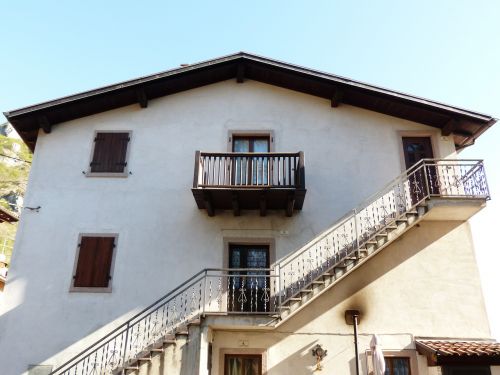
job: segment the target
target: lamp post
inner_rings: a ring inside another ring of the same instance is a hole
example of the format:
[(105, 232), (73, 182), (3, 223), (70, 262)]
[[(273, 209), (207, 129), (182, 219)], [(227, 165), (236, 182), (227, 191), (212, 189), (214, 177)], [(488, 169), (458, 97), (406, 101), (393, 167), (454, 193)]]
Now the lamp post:
[(354, 337), (355, 353), (356, 375), (359, 375), (359, 365), (358, 342), (358, 336), (357, 327), (359, 323), (360, 317), (360, 312), (357, 310), (346, 310), (345, 313), (345, 320), (347, 325), (353, 325), (354, 327)]

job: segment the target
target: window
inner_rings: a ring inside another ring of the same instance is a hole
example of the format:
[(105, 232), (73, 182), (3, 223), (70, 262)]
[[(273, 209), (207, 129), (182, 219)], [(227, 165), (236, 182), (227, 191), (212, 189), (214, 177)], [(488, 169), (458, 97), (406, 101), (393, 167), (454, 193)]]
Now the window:
[(92, 291), (100, 291), (93, 288), (99, 288), (103, 291), (109, 291), (111, 276), (114, 251), (117, 235), (107, 235), (81, 235), (79, 241), (75, 269), (72, 286), (75, 291), (82, 290), (81, 288), (92, 288)]
[(229, 354), (225, 355), (224, 375), (262, 375), (262, 355), (245, 355), (241, 354), (237, 355)]
[(91, 175), (106, 174), (125, 175), (127, 163), (128, 146), (130, 139), (130, 132), (97, 132), (94, 139), (93, 153), (89, 171)]
[(407, 357), (384, 357), (386, 365), (385, 375), (410, 375), (410, 359)]
[[(237, 158), (233, 168), (233, 179), (232, 184), (239, 185), (268, 185), (268, 166), (269, 162), (268, 158), (261, 157), (250, 158), (246, 157)], [(233, 152), (251, 153), (269, 153), (270, 149), (270, 136), (254, 136), (234, 135), (232, 149)]]
[(270, 136), (253, 136), (233, 135), (233, 152), (253, 152), (257, 153), (264, 152), (270, 152)]

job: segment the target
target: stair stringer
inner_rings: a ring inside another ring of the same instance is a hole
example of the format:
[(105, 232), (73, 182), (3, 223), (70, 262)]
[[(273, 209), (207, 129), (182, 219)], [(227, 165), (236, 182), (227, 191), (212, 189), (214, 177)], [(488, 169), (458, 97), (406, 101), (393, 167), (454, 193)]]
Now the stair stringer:
[(136, 358), (128, 363), (125, 368), (115, 369), (114, 374), (127, 375), (190, 375), (198, 373), (200, 336), (201, 330), (200, 321), (196, 320), (187, 324), (185, 327), (179, 328), (175, 334), (170, 334), (161, 339), (162, 345), (156, 345), (152, 348), (147, 349), (141, 353), (140, 358)]

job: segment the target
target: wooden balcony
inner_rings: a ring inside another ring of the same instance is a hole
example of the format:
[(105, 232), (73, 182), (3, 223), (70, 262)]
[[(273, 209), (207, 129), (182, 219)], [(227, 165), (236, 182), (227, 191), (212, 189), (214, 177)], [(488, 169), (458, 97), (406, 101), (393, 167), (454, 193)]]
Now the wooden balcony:
[(242, 210), (259, 210), (261, 216), (265, 216), (268, 210), (285, 210), (287, 216), (292, 216), (294, 211), (302, 209), (306, 192), (305, 185), (304, 156), (303, 152), (290, 153), (210, 153), (197, 151), (195, 157), (194, 179), (192, 191), (198, 208), (207, 210), (208, 216), (214, 216), (217, 210), (232, 210), (235, 216), (239, 216)]

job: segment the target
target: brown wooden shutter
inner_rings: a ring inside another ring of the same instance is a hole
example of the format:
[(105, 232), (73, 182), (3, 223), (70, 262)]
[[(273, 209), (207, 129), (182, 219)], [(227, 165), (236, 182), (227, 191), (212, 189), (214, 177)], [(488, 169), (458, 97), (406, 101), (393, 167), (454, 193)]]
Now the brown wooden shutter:
[(94, 264), (93, 281), (93, 287), (107, 287), (111, 278), (110, 272), (114, 246), (114, 237), (100, 237), (97, 241), (97, 248), (95, 260)]
[(90, 165), (91, 167), (91, 172), (96, 173), (123, 173), (127, 162), (126, 160), (128, 143), (130, 139), (129, 133), (124, 132), (122, 133), (111, 133), (101, 132), (96, 134), (93, 157)]
[(111, 264), (113, 256), (115, 237), (98, 237), (82, 236), (81, 240), (76, 272), (74, 278), (74, 287), (108, 287), (110, 278)]
[(87, 287), (92, 286), (92, 277), (93, 269), (97, 239), (96, 237), (82, 237), (79, 246), (79, 253), (76, 272), (74, 278), (74, 287)]

